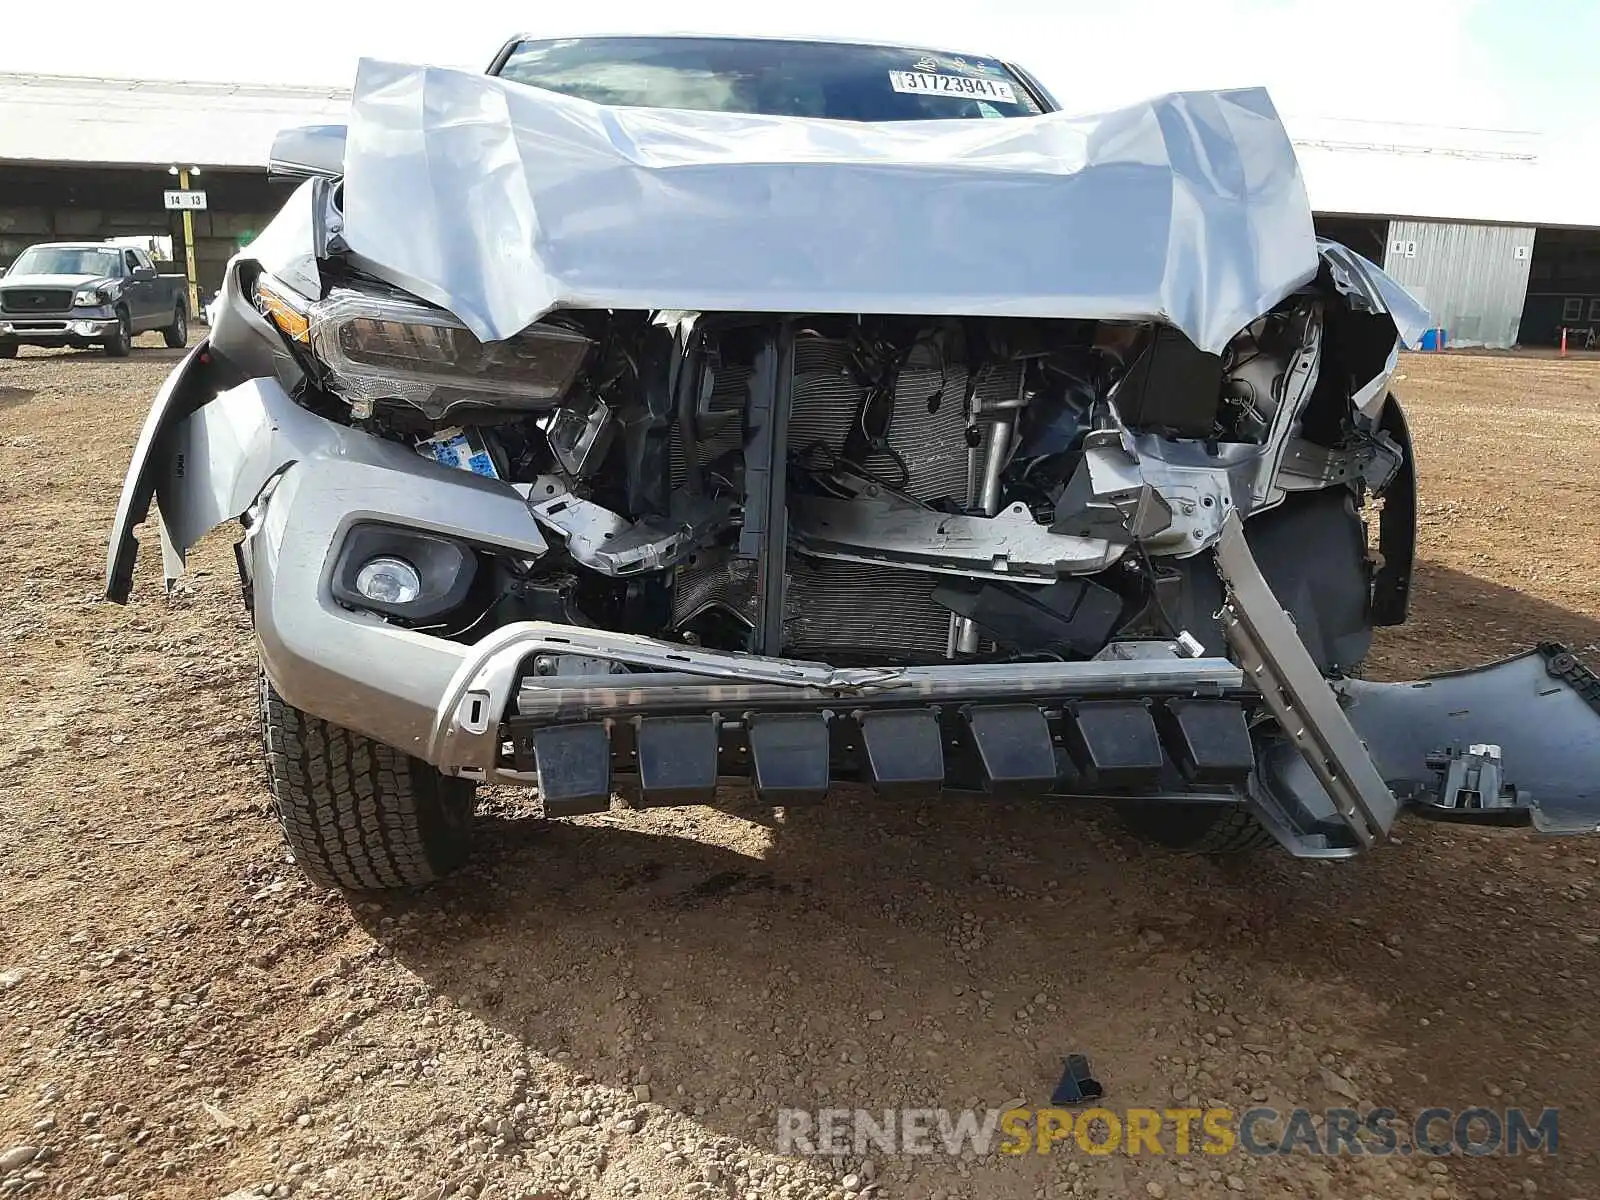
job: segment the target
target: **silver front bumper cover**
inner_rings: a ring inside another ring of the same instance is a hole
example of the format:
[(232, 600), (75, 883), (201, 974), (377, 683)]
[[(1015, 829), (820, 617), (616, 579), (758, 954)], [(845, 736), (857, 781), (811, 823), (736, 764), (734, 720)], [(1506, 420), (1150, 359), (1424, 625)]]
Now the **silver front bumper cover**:
[[(1215, 695), (1243, 687), (1242, 672), (1224, 659), (1203, 659), (839, 669), (820, 663), (694, 649), (649, 638), (544, 622), (512, 623), (468, 645), (399, 627), (336, 603), (331, 592), (331, 574), (347, 531), (358, 523), (375, 522), (441, 534), (497, 553), (536, 559), (549, 548), (524, 496), (509, 485), (441, 467), (402, 447), (327, 421), (301, 408), (272, 380), (256, 379), (223, 393), (172, 427), (155, 485), (169, 582), (180, 574), (187, 549), (228, 518), (244, 515), (250, 526), (244, 549), (260, 655), (265, 673), (288, 703), (451, 771), (493, 771), (500, 755), (499, 725), (506, 717), (542, 714), (558, 720), (593, 713), (600, 707), (678, 711), (706, 704), (817, 703), (867, 696), (917, 702), (1021, 696), (1139, 695), (1155, 692)], [(603, 659), (657, 674), (564, 681), (522, 681), (526, 660), (539, 653)]]
[[(524, 501), (511, 490), (471, 486), (474, 476), (434, 468), (416, 455), (378, 465), (341, 458), (298, 462), (279, 476), (249, 541), (257, 638), (265, 671), (286, 701), (451, 771), (494, 771), (500, 752), (499, 724), (508, 715), (570, 719), (623, 711), (663, 711), (772, 702), (838, 703), (841, 698), (868, 697), (923, 702), (1030, 696), (1063, 698), (1093, 694), (1141, 695), (1159, 691), (1214, 695), (1243, 688), (1243, 672), (1223, 658), (842, 669), (814, 662), (705, 650), (639, 636), (546, 622), (522, 622), (501, 627), (473, 644), (463, 644), (398, 627), (338, 605), (328, 583), (345, 532), (357, 521), (376, 521), (460, 537), (477, 544), (537, 557), (544, 545)], [(600, 659), (661, 674), (524, 679), (528, 660), (537, 653)]]
[[(508, 625), (470, 645), (450, 642), (377, 622), (314, 598), (315, 577), (281, 559), (257, 584), (257, 632), (266, 673), (288, 702), (408, 752), (447, 771), (494, 771), (500, 758), (500, 722), (509, 715), (560, 722), (634, 713), (673, 713), (780, 704), (836, 705), (869, 700), (928, 703), (1039, 696), (1041, 703), (1088, 695), (1146, 695), (1157, 692), (1212, 696), (1240, 691), (1244, 675), (1225, 659), (969, 665), (839, 670), (820, 663), (685, 648), (675, 643), (554, 623), (525, 622)], [(594, 658), (646, 669), (648, 674), (558, 678), (525, 677), (528, 660), (539, 653)]]

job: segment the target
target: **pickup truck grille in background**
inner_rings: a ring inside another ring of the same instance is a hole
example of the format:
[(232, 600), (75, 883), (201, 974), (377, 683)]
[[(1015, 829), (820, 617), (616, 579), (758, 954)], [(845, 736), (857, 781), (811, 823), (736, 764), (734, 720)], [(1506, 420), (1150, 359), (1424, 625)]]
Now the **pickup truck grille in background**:
[(69, 311), (72, 305), (73, 292), (69, 290), (17, 288), (0, 291), (0, 311), (18, 314), (57, 313)]

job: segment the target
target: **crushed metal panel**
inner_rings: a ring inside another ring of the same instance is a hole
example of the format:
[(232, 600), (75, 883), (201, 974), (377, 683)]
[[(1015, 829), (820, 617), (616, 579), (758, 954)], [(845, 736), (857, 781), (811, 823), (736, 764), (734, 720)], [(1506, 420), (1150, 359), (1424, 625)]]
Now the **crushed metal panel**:
[(793, 500), (791, 522), (796, 546), (819, 557), (911, 568), (956, 575), (1049, 583), (1061, 572), (1099, 571), (1117, 560), (1127, 546), (1110, 544), (1103, 538), (1058, 535), (1036, 521), (1026, 505), (1017, 502), (992, 518), (953, 514), (911, 504), (892, 496), (847, 500), (808, 496)]
[(1017, 121), (958, 120), (875, 124), (733, 113), (606, 107), (494, 77), (364, 60), (358, 73), (346, 151), (345, 238), (359, 261), (379, 277), (449, 309), (483, 339), (508, 338), (556, 307), (708, 311), (920, 314), (1162, 320), (1185, 332), (1202, 351), (1219, 352), (1239, 329), (1314, 276), (1318, 260), (1311, 215), (1291, 143), (1264, 89), (1171, 94), (1099, 116), (1048, 114)]

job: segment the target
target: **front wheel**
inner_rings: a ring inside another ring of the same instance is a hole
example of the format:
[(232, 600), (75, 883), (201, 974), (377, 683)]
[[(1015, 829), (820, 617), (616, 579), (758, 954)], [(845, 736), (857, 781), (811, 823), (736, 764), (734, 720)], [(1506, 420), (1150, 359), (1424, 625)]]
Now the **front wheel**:
[(132, 345), (132, 336), (131, 319), (128, 313), (118, 310), (118, 327), (116, 333), (104, 343), (104, 350), (107, 356), (115, 358), (130, 356)]
[(186, 306), (181, 300), (175, 307), (172, 324), (162, 330), (165, 344), (169, 348), (181, 348), (187, 345), (188, 329)]
[(262, 731), (270, 788), (278, 821), (302, 871), (317, 885), (348, 890), (380, 890), (412, 887), (433, 882), (462, 866), (468, 855), (476, 786), (470, 781), (443, 775), (430, 765), (403, 752), (317, 718), (284, 702), (263, 674), (261, 680)]

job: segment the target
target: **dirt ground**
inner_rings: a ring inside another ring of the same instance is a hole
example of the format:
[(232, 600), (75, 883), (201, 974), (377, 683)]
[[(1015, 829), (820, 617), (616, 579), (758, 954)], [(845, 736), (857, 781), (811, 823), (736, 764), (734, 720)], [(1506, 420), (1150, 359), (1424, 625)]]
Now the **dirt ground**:
[[(100, 601), (106, 535), (128, 453), (172, 353), (142, 344), (130, 360), (33, 351), (0, 366), (0, 1182), (0, 1196), (143, 1197), (738, 1197), (1024, 1198), (1065, 1196), (1600, 1197), (1600, 1087), (1594, 1070), (1600, 931), (1594, 887), (1600, 842), (1406, 824), (1394, 844), (1353, 863), (1299, 862), (1278, 854), (1225, 866), (1146, 850), (1098, 806), (949, 799), (907, 806), (856, 794), (779, 820), (744, 803), (544, 823), (520, 817), (515, 797), (491, 796), (474, 865), (461, 878), (415, 897), (353, 904), (301, 881), (267, 813), (255, 724), (253, 652), (223, 532), (196, 554), (187, 584), (169, 601), (148, 547), (130, 608)], [(1423, 461), (1422, 562), (1411, 625), (1382, 636), (1374, 666), (1391, 677), (1471, 663), (1553, 637), (1595, 651), (1600, 619), (1600, 362), (1442, 355), (1407, 359), (1402, 383)], [(775, 1109), (1043, 1105), (1069, 1052), (1087, 1053), (1112, 1106), (1293, 1105), (1560, 1107), (1560, 1151), (1517, 1158), (1253, 1158), (1089, 1156), (1067, 1145), (1051, 1156), (837, 1160), (775, 1155)]]

